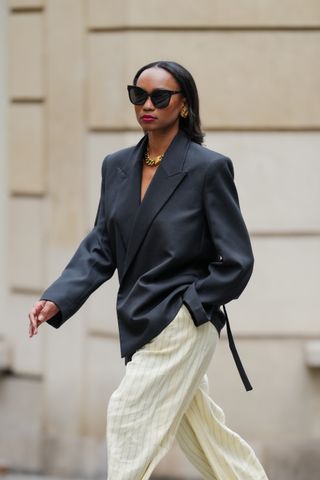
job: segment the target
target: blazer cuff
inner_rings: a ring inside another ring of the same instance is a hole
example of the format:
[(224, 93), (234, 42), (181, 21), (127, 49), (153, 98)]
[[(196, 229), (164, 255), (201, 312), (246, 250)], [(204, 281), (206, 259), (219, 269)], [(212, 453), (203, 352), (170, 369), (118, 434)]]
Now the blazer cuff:
[(62, 326), (63, 323), (69, 318), (73, 315), (73, 310), (65, 305), (64, 305), (62, 301), (61, 302), (58, 300), (53, 297), (55, 296), (46, 295), (45, 291), (43, 295), (40, 299), (41, 300), (45, 300), (53, 302), (59, 309), (58, 313), (45, 322), (49, 324), (49, 325), (57, 329)]
[(64, 323), (61, 312), (59, 311), (57, 314), (45, 322), (57, 329)]
[(185, 292), (183, 296), (183, 301), (188, 309), (193, 319), (194, 323), (198, 326), (211, 320), (207, 315), (200, 300), (195, 288), (195, 284), (193, 282)]

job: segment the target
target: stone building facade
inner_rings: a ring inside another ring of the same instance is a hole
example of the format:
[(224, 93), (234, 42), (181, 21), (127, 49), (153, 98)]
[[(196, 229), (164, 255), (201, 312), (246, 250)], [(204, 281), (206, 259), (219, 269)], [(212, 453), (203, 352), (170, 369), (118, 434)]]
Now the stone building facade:
[[(245, 393), (231, 357), (224, 332), (209, 371), (212, 397), (224, 408), (228, 423), (254, 446), (272, 479), (312, 479), (320, 469), (320, 321), (319, 269), (320, 263), (320, 112), (319, 103), (320, 67), (320, 3), (316, 0), (170, 0), (1, 0), (0, 83), (0, 221), (0, 277), (2, 318), (0, 325), (0, 460), (15, 469), (84, 476), (103, 476), (106, 468), (105, 429), (107, 400), (124, 374), (124, 363), (120, 356), (115, 308), (117, 285), (116, 275), (93, 295), (79, 312), (58, 331), (44, 325), (34, 339), (28, 339), (27, 312), (46, 286), (58, 276), (82, 238), (92, 227), (98, 202), (101, 163), (106, 154), (136, 142), (141, 136), (125, 90), (139, 66), (156, 59), (173, 59), (183, 64), (193, 73), (199, 89), (201, 112), (208, 147), (232, 157), (241, 207), (251, 235), (256, 262), (253, 277), (240, 299), (227, 306), (239, 351), (255, 390)], [(157, 468), (157, 474), (198, 479), (195, 471), (175, 446)]]

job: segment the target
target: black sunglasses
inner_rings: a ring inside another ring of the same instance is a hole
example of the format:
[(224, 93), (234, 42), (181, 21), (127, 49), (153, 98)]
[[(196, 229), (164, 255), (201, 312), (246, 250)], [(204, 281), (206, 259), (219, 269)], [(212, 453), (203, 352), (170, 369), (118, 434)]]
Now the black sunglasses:
[(163, 89), (157, 89), (153, 90), (150, 94), (140, 87), (133, 85), (128, 85), (127, 87), (130, 101), (135, 105), (143, 105), (146, 101), (149, 96), (152, 102), (155, 107), (160, 108), (166, 108), (169, 104), (172, 95), (182, 93), (182, 91), (175, 91)]

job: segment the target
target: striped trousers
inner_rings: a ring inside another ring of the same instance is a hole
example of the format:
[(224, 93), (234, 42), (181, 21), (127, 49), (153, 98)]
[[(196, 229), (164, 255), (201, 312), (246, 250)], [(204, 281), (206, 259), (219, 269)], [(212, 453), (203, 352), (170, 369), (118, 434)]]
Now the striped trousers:
[(155, 467), (168, 451), (175, 438), (189, 460), (198, 470), (204, 479), (219, 480), (267, 480), (267, 476), (254, 451), (241, 437), (226, 426), (224, 414), (220, 407), (215, 404), (208, 394), (208, 381), (206, 372), (219, 338), (216, 328), (209, 322), (196, 327), (186, 306), (183, 304), (170, 324), (158, 335), (134, 354), (131, 361), (126, 365), (126, 373), (119, 386), (110, 397), (107, 413), (108, 480), (144, 480), (149, 479)]

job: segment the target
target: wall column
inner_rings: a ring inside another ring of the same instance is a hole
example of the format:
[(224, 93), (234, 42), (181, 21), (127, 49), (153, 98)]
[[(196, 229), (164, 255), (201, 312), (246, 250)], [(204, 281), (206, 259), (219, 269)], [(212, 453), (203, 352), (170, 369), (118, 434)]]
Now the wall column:
[[(48, 193), (47, 216), (47, 264), (46, 285), (56, 279), (74, 252), (84, 234), (84, 201), (83, 197), (84, 149), (84, 15), (83, 1), (71, 0), (66, 3), (62, 0), (47, 0), (46, 7), (47, 56), (47, 123)], [(45, 429), (47, 444), (45, 459), (46, 471), (63, 474), (74, 473), (74, 466), (78, 465), (81, 470), (81, 452), (75, 439), (80, 436), (82, 402), (83, 374), (85, 331), (82, 311), (71, 320), (56, 332), (47, 325), (47, 359), (45, 381), (46, 424)]]
[(6, 284), (6, 273), (7, 269), (5, 265), (5, 233), (7, 230), (6, 226), (7, 194), (7, 144), (6, 139), (7, 131), (6, 127), (7, 121), (6, 117), (7, 109), (7, 90), (6, 86), (7, 60), (7, 44), (6, 37), (7, 17), (6, 2), (2, 0), (0, 2), (0, 266), (0, 308), (3, 313), (4, 312)]

